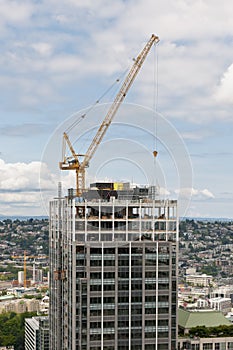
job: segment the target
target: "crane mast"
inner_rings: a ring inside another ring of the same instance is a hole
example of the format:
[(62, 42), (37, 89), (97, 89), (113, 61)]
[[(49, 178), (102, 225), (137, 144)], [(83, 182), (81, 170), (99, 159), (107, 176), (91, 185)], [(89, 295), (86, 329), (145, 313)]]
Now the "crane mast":
[[(63, 134), (63, 139), (64, 143), (67, 143), (73, 156), (71, 162), (69, 157), (63, 156), (63, 162), (59, 163), (61, 170), (76, 170), (76, 195), (81, 196), (85, 188), (85, 170), (94, 154), (98, 146), (102, 140), (115, 115), (124, 99), (143, 63), (153, 44), (159, 43), (159, 37), (153, 34), (150, 39), (135, 60), (133, 65), (123, 83), (108, 111), (96, 134), (91, 143), (85, 155), (76, 154), (70, 141), (66, 133)], [(83, 161), (79, 161), (80, 157), (83, 157)]]

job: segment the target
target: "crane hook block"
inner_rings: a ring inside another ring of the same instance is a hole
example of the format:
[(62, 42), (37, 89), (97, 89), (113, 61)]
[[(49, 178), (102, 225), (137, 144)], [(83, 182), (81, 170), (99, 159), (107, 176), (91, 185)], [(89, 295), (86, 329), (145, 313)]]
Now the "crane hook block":
[(154, 157), (156, 158), (158, 153), (155, 149), (153, 152)]

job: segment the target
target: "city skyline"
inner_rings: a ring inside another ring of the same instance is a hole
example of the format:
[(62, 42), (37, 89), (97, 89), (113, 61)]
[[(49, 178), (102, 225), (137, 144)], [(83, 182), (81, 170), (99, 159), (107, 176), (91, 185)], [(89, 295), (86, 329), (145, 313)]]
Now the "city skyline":
[[(185, 215), (196, 217), (232, 217), (231, 207), (233, 196), (231, 188), (232, 158), (232, 111), (233, 64), (231, 2), (226, 0), (223, 5), (216, 1), (205, 1), (194, 3), (187, 1), (176, 2), (128, 1), (113, 3), (102, 1), (96, 3), (69, 1), (56, 2), (52, 0), (45, 3), (34, 1), (2, 1), (0, 5), (2, 53), (0, 63), (1, 80), (0, 85), (2, 100), (0, 115), (1, 120), (0, 163), (0, 215), (46, 215), (45, 202), (56, 195), (57, 184), (61, 177), (56, 160), (61, 160), (61, 150), (54, 141), (55, 136), (61, 143), (63, 129), (77, 116), (81, 116), (132, 64), (132, 58), (138, 54), (153, 32), (160, 37), (160, 42), (155, 52), (151, 52), (127, 97), (121, 113), (115, 117), (113, 127), (109, 129), (102, 147), (93, 159), (93, 166), (99, 167), (93, 176), (90, 168), (90, 182), (96, 175), (112, 179), (114, 174), (118, 179), (145, 183), (151, 170), (141, 176), (140, 156), (133, 155), (133, 148), (146, 161), (145, 168), (150, 161), (149, 153), (153, 145), (147, 139), (147, 134), (153, 131), (152, 119), (144, 117), (141, 123), (133, 123), (143, 118), (144, 112), (155, 108), (164, 124), (173, 128), (174, 141), (184, 142), (184, 156), (190, 155), (188, 178), (188, 193), (193, 195)], [(170, 167), (177, 167), (178, 159), (173, 160), (172, 145), (167, 145), (169, 138), (158, 122), (157, 136), (159, 149), (158, 162), (161, 173), (168, 174)], [(168, 176), (160, 183), (165, 197), (176, 198), (177, 194), (187, 189), (179, 178), (182, 167), (178, 166), (177, 181), (173, 182)], [(112, 174), (101, 159), (100, 153), (110, 141), (113, 150), (119, 149), (110, 167)], [(120, 156), (119, 139), (121, 130), (116, 127), (128, 124), (123, 143), (128, 152)], [(64, 173), (62, 178), (64, 189), (75, 183), (72, 174)], [(80, 127), (84, 135), (90, 126), (88, 116)], [(114, 93), (102, 101), (100, 121), (105, 102), (111, 102)], [(76, 141), (80, 135), (72, 134), (76, 149), (81, 146)], [(95, 115), (90, 113), (92, 127), (97, 121)], [(49, 151), (53, 148), (55, 153), (53, 165)], [(49, 164), (43, 164), (41, 169), (41, 163), (49, 159)], [(90, 142), (92, 134), (83, 144)], [(42, 201), (37, 195), (42, 192)], [(128, 167), (128, 172), (121, 171)]]

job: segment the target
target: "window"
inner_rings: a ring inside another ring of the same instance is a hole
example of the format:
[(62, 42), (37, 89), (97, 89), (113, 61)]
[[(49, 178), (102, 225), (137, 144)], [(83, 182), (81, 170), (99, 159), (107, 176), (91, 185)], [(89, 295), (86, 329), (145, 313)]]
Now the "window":
[(211, 343), (203, 343), (203, 350), (212, 350), (213, 348), (213, 344)]
[(104, 248), (104, 254), (115, 254), (115, 248), (113, 248), (107, 247), (109, 248)]
[(115, 279), (115, 272), (114, 271), (112, 272), (104, 272), (104, 279)]
[(101, 297), (96, 297), (94, 298), (90, 298), (90, 304), (101, 304)]
[(129, 296), (118, 296), (118, 303), (128, 303), (129, 301)]
[(127, 247), (120, 247), (119, 246), (118, 251), (119, 256), (120, 254), (124, 254), (128, 255), (129, 253), (129, 248)]
[(115, 302), (115, 297), (104, 297), (103, 301), (105, 305), (106, 304), (114, 304)]
[(102, 249), (100, 248), (90, 248), (90, 253), (91, 255), (96, 254), (102, 254)]
[(156, 324), (156, 320), (154, 319), (150, 320), (145, 320), (145, 324), (146, 328), (148, 326), (154, 326), (155, 328)]
[(102, 261), (100, 260), (90, 260), (90, 266), (102, 266)]
[(92, 341), (96, 341), (101, 340), (101, 334), (91, 334), (90, 337), (91, 342)]
[(115, 260), (114, 259), (112, 260), (104, 260), (104, 266), (115, 266)]
[(104, 291), (114, 291), (115, 289), (115, 284), (108, 284), (104, 285)]
[(90, 279), (101, 279), (101, 272), (91, 272), (90, 275)]
[(111, 309), (104, 309), (103, 311), (103, 315), (106, 316), (115, 315), (115, 308)]
[(101, 286), (102, 288), (101, 284), (97, 285), (92, 285), (90, 286), (90, 290), (91, 292), (96, 291), (101, 291)]
[(156, 333), (154, 332), (145, 332), (145, 338), (155, 338), (156, 337)]
[(129, 290), (129, 283), (127, 280), (124, 284), (121, 280), (121, 282), (118, 282), (118, 288), (119, 292), (121, 290)]
[(158, 348), (156, 349), (161, 350), (167, 350), (167, 344), (158, 344)]
[(132, 247), (131, 252), (132, 255), (137, 254), (142, 254), (143, 250), (141, 247)]
[(84, 246), (76, 246), (76, 253), (79, 254), (84, 254)]
[(129, 258), (126, 256), (122, 257), (124, 256), (119, 256), (118, 259), (118, 266), (129, 266)]
[(156, 271), (154, 270), (152, 271), (146, 271), (145, 274), (145, 278), (155, 278), (156, 276)]
[(169, 300), (169, 296), (167, 295), (159, 295), (158, 297), (158, 301), (161, 302), (168, 302)]

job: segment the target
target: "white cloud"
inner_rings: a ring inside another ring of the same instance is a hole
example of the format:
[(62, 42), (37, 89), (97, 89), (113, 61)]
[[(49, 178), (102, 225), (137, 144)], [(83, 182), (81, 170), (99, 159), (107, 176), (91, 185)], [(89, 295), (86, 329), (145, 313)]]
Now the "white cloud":
[(233, 93), (232, 95), (233, 87), (233, 64), (231, 64), (225, 72), (222, 77), (219, 85), (216, 90), (215, 96), (217, 100), (218, 101), (222, 103), (227, 103), (232, 104), (233, 102)]
[(1, 0), (0, 4), (1, 22), (5, 21), (7, 23), (19, 23), (19, 22), (23, 23), (30, 18), (32, 14), (34, 9), (31, 3), (30, 3), (26, 1), (22, 2), (10, 0)]
[(37, 43), (33, 43), (32, 46), (33, 49), (42, 56), (50, 56), (52, 53), (53, 49), (51, 45), (45, 42), (41, 42)]
[(211, 199), (215, 198), (214, 194), (210, 191), (207, 189), (201, 189), (203, 190), (192, 188), (182, 188), (178, 190), (175, 190), (176, 195), (177, 194), (179, 194), (180, 198), (190, 198), (200, 200)]
[[(48, 207), (49, 201), (57, 195), (58, 182), (62, 181), (65, 191), (67, 191), (67, 188), (75, 187), (74, 173), (70, 172), (62, 174), (60, 172), (52, 173), (46, 164), (38, 161), (36, 162), (25, 163), (21, 162), (15, 163), (6, 163), (4, 160), (0, 159), (0, 166), (1, 170), (0, 175), (0, 214), (25, 215), (33, 215), (48, 214)], [(23, 207), (29, 207), (28, 211), (23, 212)], [(12, 208), (11, 214), (8, 212), (8, 208)], [(42, 211), (43, 206), (46, 212)]]
[[(21, 191), (26, 190), (37, 191), (39, 190), (39, 186), (41, 162), (37, 161), (28, 163), (7, 163), (0, 159), (0, 165), (1, 169), (0, 176), (0, 190), (7, 191), (5, 190), (14, 191)], [(47, 180), (49, 176), (49, 172), (43, 171), (44, 178), (41, 180)], [(52, 180), (50, 177), (50, 183)]]
[(214, 194), (207, 189), (205, 189), (201, 191), (201, 194), (209, 198), (215, 198)]
[(169, 192), (169, 190), (165, 188), (161, 187), (159, 189), (159, 194), (162, 196), (167, 196), (171, 194), (171, 192)]
[[(165, 3), (161, 0), (156, 3), (152, 0), (138, 1), (137, 3), (121, 1), (114, 3), (103, 0), (94, 3), (90, 1), (59, 1), (51, 0), (45, 3), (32, 6), (29, 0), (19, 5), (17, 1), (2, 1), (4, 17), (10, 20), (12, 12), (17, 17), (30, 21), (30, 29), (26, 34), (23, 48), (10, 45), (1, 59), (4, 70), (13, 73), (18, 86), (15, 101), (30, 106), (46, 102), (46, 96), (40, 94), (40, 86), (45, 80), (49, 90), (47, 95), (53, 100), (58, 98), (58, 90), (62, 87), (68, 91), (71, 82), (75, 81), (78, 90), (80, 81), (95, 78), (102, 79), (114, 76), (126, 68), (128, 60), (138, 53), (144, 42), (149, 39), (150, 34), (154, 32), (160, 36), (161, 41), (159, 45), (159, 104), (169, 115), (197, 122), (204, 119), (208, 121), (223, 117), (216, 109), (214, 113), (205, 114), (206, 109), (213, 101), (213, 91), (225, 65), (225, 57), (231, 57), (230, 45), (223, 41), (216, 40), (219, 36), (228, 35), (233, 27), (230, 14), (231, 4), (230, 0), (224, 3), (224, 8), (216, 1), (211, 2), (207, 0), (198, 3), (187, 1), (176, 2), (169, 0)], [(152, 59), (148, 59), (145, 65), (143, 75), (138, 77), (134, 89), (137, 93), (138, 102), (147, 105), (151, 103), (153, 96), (153, 88)], [(27, 74), (33, 93), (30, 97), (25, 90), (21, 89), (22, 73)], [(56, 30), (43, 30), (43, 39), (40, 31), (35, 24), (43, 23), (45, 29), (56, 25), (59, 20), (59, 36)], [(79, 19), (79, 28), (73, 29), (77, 22), (77, 15)], [(195, 110), (190, 110), (190, 105), (195, 105)], [(229, 91), (226, 98), (232, 99)], [(171, 103), (176, 98), (176, 107)], [(221, 92), (220, 95), (226, 96), (227, 92)], [(12, 32), (8, 34), (12, 41)], [(200, 115), (200, 119), (196, 119), (196, 114)], [(31, 20), (31, 13), (36, 13)], [(35, 81), (41, 82), (36, 87)], [(220, 89), (226, 91), (227, 86)], [(30, 52), (27, 48), (34, 48)], [(223, 57), (218, 52), (224, 53)], [(95, 96), (99, 96), (97, 90)], [(225, 81), (223, 86), (228, 85)]]
[[(192, 130), (186, 131), (181, 132), (181, 136), (184, 140), (195, 141), (193, 142), (198, 142), (202, 141), (206, 139), (210, 139), (216, 135), (216, 132), (207, 125), (208, 126), (203, 126), (203, 124), (200, 128), (198, 125), (198, 128), (192, 128)], [(201, 121), (200, 121), (195, 124), (201, 124)]]

